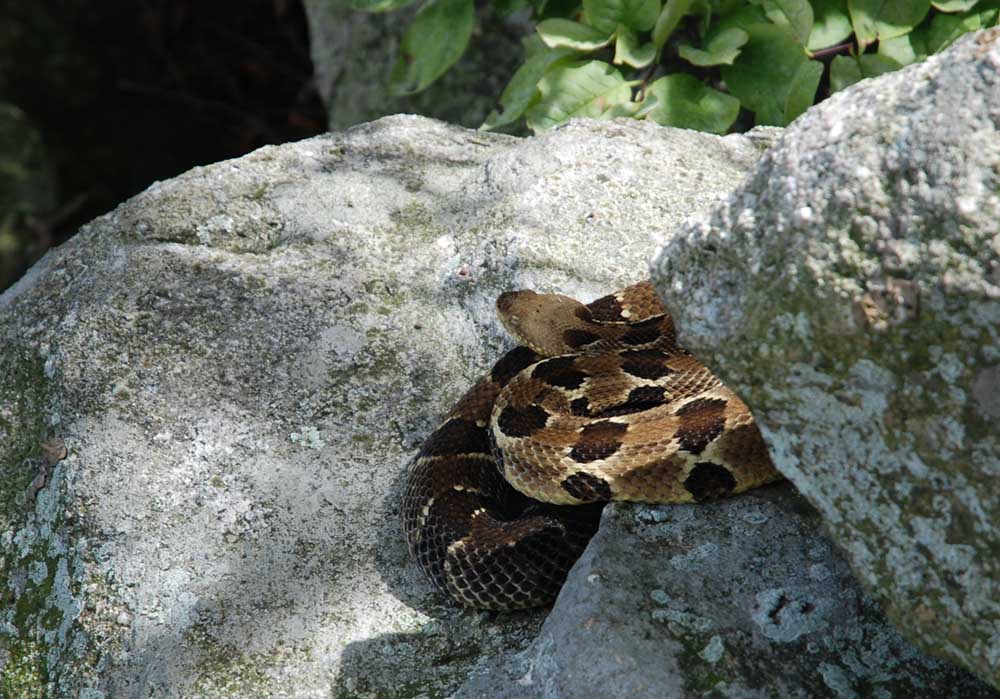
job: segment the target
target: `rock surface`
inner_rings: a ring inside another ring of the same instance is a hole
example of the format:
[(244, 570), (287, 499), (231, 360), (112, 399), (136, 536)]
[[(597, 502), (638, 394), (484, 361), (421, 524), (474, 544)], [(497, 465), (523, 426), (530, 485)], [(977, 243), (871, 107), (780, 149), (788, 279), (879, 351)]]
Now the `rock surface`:
[(654, 266), (654, 279), (678, 320), (682, 342), (712, 366), (753, 408), (778, 466), (820, 511), (859, 578), (875, 593), (893, 621), (924, 649), (964, 665), (1000, 687), (1000, 321), (1000, 33), (992, 30), (963, 38), (948, 51), (902, 71), (856, 85), (811, 110), (789, 128), (752, 177), (706, 223), (687, 226), (665, 246)]
[(445, 697), (484, 659), (525, 648), (545, 613), (493, 617), (458, 611), (434, 593), (407, 556), (398, 520), (401, 478), (416, 447), (446, 409), (508, 346), (491, 309), (496, 295), (517, 286), (561, 291), (589, 299), (646, 276), (648, 254), (691, 212), (703, 212), (747, 173), (763, 149), (757, 138), (709, 136), (637, 123), (576, 123), (530, 141), (473, 132), (414, 117), (392, 117), (334, 135), (262, 150), (160, 183), (84, 228), (71, 242), (51, 252), (0, 298), (0, 696), (147, 697)]
[(787, 482), (710, 504), (663, 506), (615, 506), (607, 508), (599, 531), (574, 569), (532, 648), (490, 672), (472, 677), (454, 699), (597, 699), (607, 697), (654, 699), (708, 696), (750, 698), (879, 697), (924, 697), (966, 699), (998, 695), (963, 670), (920, 654), (890, 626), (876, 603), (863, 593), (846, 562), (823, 532), (820, 516)]
[(420, 5), (387, 12), (371, 13), (355, 10), (347, 3), (337, 3), (326, 0), (304, 0), (303, 4), (309, 24), (310, 48), (316, 86), (327, 109), (329, 129), (338, 130), (397, 112), (414, 113), (477, 129), (497, 105), (496, 99), (523, 60), (521, 38), (535, 32), (522, 11), (501, 18), (491, 4), (481, 4), (477, 9), (476, 32), (462, 58), (426, 90), (415, 95), (395, 96), (389, 95), (389, 77), (400, 50), (401, 38)]

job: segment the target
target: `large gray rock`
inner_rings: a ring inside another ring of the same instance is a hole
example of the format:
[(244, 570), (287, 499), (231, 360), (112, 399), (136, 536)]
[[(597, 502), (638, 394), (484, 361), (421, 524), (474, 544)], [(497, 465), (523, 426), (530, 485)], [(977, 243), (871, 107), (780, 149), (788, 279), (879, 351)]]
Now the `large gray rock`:
[(89, 225), (0, 297), (0, 696), (111, 697), (319, 697), (444, 696), (485, 658), (522, 649), (536, 633), (543, 613), (492, 618), (460, 611), (434, 593), (407, 556), (398, 518), (401, 478), (416, 447), (442, 413), (508, 345), (492, 312), (493, 300), (502, 290), (527, 286), (593, 297), (646, 276), (647, 258), (662, 234), (733, 188), (760, 155), (760, 143), (740, 136), (725, 139), (631, 122), (574, 124), (530, 141), (473, 132), (414, 117), (393, 117), (338, 134), (256, 152), (160, 183)]
[(711, 504), (646, 507), (615, 506), (607, 508), (599, 531), (574, 569), (532, 648), (499, 667), (471, 678), (454, 699), (601, 699), (607, 697), (652, 699), (712, 696), (745, 698), (890, 697), (956, 698), (995, 697), (996, 693), (965, 671), (920, 654), (889, 625), (875, 601), (863, 594), (848, 565), (823, 532), (819, 514), (786, 482)]
[(925, 63), (854, 86), (809, 111), (787, 131), (750, 180), (703, 224), (689, 225), (665, 246), (654, 265), (657, 285), (678, 319), (682, 339), (752, 405), (778, 466), (822, 513), (858, 577), (879, 597), (891, 619), (925, 650), (963, 664), (1000, 687), (1000, 332), (1000, 30), (969, 36)]

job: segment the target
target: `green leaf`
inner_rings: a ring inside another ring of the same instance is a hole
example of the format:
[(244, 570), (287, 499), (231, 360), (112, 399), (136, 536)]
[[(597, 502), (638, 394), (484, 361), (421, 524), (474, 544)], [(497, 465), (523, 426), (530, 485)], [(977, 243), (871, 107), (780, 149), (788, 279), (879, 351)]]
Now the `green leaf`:
[(698, 14), (698, 19), (696, 29), (700, 37), (705, 37), (708, 33), (713, 23), (713, 10), (711, 4), (711, 0), (698, 0), (692, 7), (692, 14)]
[[(755, 112), (756, 123), (783, 126), (788, 122), (788, 115), (796, 114), (806, 94), (810, 94), (810, 102), (815, 93), (822, 65), (809, 59), (788, 27), (767, 23), (757, 23), (744, 28), (751, 37), (732, 66), (722, 66), (722, 76), (731, 93), (747, 108)], [(813, 67), (802, 67), (812, 62), (821, 68), (819, 72)]]
[(641, 114), (661, 125), (692, 129), (720, 134), (724, 134), (737, 118), (740, 106), (737, 99), (705, 85), (690, 75), (679, 73), (659, 78), (647, 87), (647, 101), (654, 100), (651, 108), (641, 110)]
[(389, 88), (390, 94), (397, 96), (417, 93), (425, 89), (459, 59), (465, 50), (473, 29), (475, 16), (473, 0), (433, 0), (419, 11), (404, 33), (400, 49), (400, 55), (391, 71)]
[(784, 119), (786, 124), (791, 122), (805, 111), (813, 104), (815, 96), (824, 68), (823, 64), (817, 61), (808, 60), (800, 64), (790, 85), (784, 108)]
[(375, 13), (396, 10), (413, 4), (417, 0), (349, 0), (348, 4), (351, 9)]
[(637, 35), (623, 26), (618, 28), (614, 60), (614, 64), (625, 64), (637, 68), (642, 68), (651, 64), (656, 56), (656, 47), (650, 42), (640, 46)]
[(785, 18), (795, 35), (803, 45), (807, 43), (812, 29), (814, 18), (813, 9), (807, 0), (770, 0)]
[(708, 9), (713, 12), (718, 16), (724, 16), (734, 12), (744, 4), (745, 0), (710, 0), (710, 6)]
[(638, 102), (628, 101), (616, 103), (600, 118), (605, 119), (612, 119), (621, 117), (632, 118), (636, 118), (642, 105)]
[(830, 65), (830, 89), (831, 93), (839, 91), (859, 81), (863, 78), (860, 67), (855, 57), (851, 56), (838, 55), (833, 58)]
[(980, 22), (983, 29), (997, 25), (1000, 20), (1000, 0), (988, 0), (979, 4), (976, 13), (980, 18)]
[(690, 13), (694, 0), (667, 0), (655, 23), (653, 31), (653, 42), (657, 49), (662, 48), (666, 41), (684, 16)]
[(861, 66), (863, 77), (875, 77), (890, 72), (896, 71), (902, 67), (900, 63), (888, 57), (875, 54), (865, 54), (858, 57), (858, 60)]
[(537, 32), (546, 45), (552, 48), (569, 48), (581, 51), (591, 51), (608, 45), (611, 40), (611, 32), (603, 32), (584, 24), (561, 18), (545, 19), (537, 25)]
[(732, 64), (734, 60), (740, 53), (740, 49), (749, 39), (749, 35), (744, 31), (734, 27), (722, 31), (717, 34), (709, 41), (704, 50), (698, 49), (688, 44), (681, 44), (678, 49), (679, 55), (694, 65), (701, 66), (709, 66), (725, 64)]
[(717, 33), (730, 28), (736, 28), (745, 29), (750, 26), (756, 24), (767, 23), (768, 19), (763, 9), (757, 5), (742, 4), (735, 11), (725, 14), (721, 14), (713, 19), (712, 31)]
[(927, 50), (929, 54), (937, 53), (945, 49), (958, 38), (968, 32), (978, 30), (981, 26), (981, 19), (977, 12), (966, 16), (960, 15), (940, 14), (934, 17), (927, 33)]
[(653, 110), (659, 106), (658, 99), (650, 90), (648, 86), (641, 96), (641, 101), (637, 103), (638, 105), (638, 109), (632, 118), (641, 119), (645, 119)]
[(833, 46), (845, 40), (852, 34), (853, 30), (847, 11), (847, 0), (811, 0), (814, 13), (814, 23), (806, 46), (810, 51), (814, 51)]
[(848, 7), (857, 40), (862, 50), (876, 39), (889, 39), (909, 33), (920, 23), (929, 11), (930, 4), (929, 0), (848, 0)]
[(858, 57), (850, 56), (836, 56), (831, 63), (830, 70), (830, 87), (831, 93), (841, 90), (865, 78), (872, 77), (896, 70), (901, 67), (899, 63), (887, 57), (874, 54), (864, 54)]
[(979, 15), (982, 27), (986, 28), (996, 25), (1000, 17), (1000, 0), (986, 0), (980, 2), (976, 8), (975, 13)]
[(549, 129), (574, 117), (608, 118), (608, 113), (614, 106), (631, 100), (631, 86), (614, 67), (601, 61), (593, 61), (556, 67), (545, 75), (538, 85), (542, 99), (529, 109), (526, 115), (529, 128), (536, 132)]
[(519, 119), (535, 100), (538, 94), (537, 84), (548, 70), (560, 61), (568, 61), (578, 53), (571, 49), (563, 48), (551, 49), (544, 45), (539, 36), (529, 36), (524, 41), (527, 59), (514, 74), (500, 97), (501, 112), (493, 111), (481, 127), (485, 131), (510, 124)]
[(926, 33), (918, 30), (902, 36), (880, 41), (878, 47), (878, 55), (896, 62), (901, 66), (908, 65), (923, 60), (928, 54), (925, 37)]
[(587, 23), (601, 31), (609, 33), (614, 32), (619, 25), (624, 25), (632, 29), (643, 31), (647, 31), (653, 28), (660, 10), (660, 0), (582, 0)]
[(963, 12), (971, 9), (976, 5), (979, 0), (932, 0), (931, 4), (937, 9), (945, 13)]

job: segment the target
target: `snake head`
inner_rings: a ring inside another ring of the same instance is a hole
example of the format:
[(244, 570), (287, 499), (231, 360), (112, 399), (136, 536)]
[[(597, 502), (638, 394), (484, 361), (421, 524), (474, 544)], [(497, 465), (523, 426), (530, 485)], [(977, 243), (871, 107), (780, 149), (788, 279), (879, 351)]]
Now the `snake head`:
[(562, 355), (574, 349), (566, 343), (567, 332), (592, 326), (591, 313), (586, 306), (572, 298), (559, 294), (540, 294), (530, 290), (521, 290), (502, 293), (496, 301), (497, 314), (504, 327), (518, 342), (547, 357)]

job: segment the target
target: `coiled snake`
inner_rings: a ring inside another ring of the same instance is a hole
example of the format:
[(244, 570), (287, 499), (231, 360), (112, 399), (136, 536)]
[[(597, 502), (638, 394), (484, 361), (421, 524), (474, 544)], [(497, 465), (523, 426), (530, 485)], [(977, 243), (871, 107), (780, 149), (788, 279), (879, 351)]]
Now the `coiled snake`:
[(522, 291), (504, 293), (496, 303), (501, 322), (521, 344), (509, 352), (462, 397), (421, 448), (409, 474), (402, 505), (403, 525), (410, 553), (435, 585), (465, 606), (490, 609), (518, 609), (551, 603), (595, 530), (603, 503), (611, 500), (656, 503), (697, 502), (730, 495), (780, 479), (748, 407), (699, 361), (676, 344), (673, 323), (649, 282), (641, 282), (585, 305), (566, 296)]

